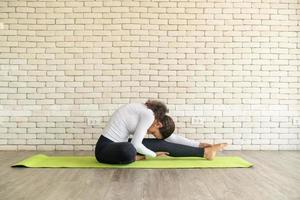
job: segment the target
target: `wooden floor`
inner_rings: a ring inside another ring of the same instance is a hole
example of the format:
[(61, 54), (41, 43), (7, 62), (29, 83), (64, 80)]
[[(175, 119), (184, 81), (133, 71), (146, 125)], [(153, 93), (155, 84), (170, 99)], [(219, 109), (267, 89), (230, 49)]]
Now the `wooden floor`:
[(254, 200), (300, 200), (300, 151), (225, 151), (220, 155), (227, 155), (240, 156), (248, 161), (253, 162), (255, 166), (251, 168), (207, 169), (99, 169), (35, 168), (10, 168), (11, 165), (32, 155), (39, 153), (44, 153), (48, 155), (95, 155), (90, 151), (66, 151), (46, 152), (22, 151), (18, 152), (14, 151), (0, 151), (0, 200), (67, 200), (91, 200), (95, 199), (104, 200), (112, 200), (116, 199), (125, 200), (158, 200), (162, 199), (171, 200), (188, 200), (193, 199), (198, 200), (202, 199), (207, 200), (241, 200), (245, 199)]

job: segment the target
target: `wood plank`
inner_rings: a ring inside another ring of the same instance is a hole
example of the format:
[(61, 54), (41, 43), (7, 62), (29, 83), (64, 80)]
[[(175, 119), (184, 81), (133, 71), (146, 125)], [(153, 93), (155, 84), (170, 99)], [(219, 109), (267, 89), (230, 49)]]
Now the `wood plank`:
[(43, 153), (49, 155), (94, 155), (94, 151), (0, 151), (0, 195), (1, 199), (28, 199), (32, 200), (39, 199), (54, 200), (58, 199), (62, 200), (67, 199), (114, 199), (131, 200), (138, 199), (149, 200), (170, 199), (174, 200), (191, 199), (224, 200), (228, 199), (233, 200), (250, 200), (254, 199), (258, 200), (273, 199), (300, 199), (300, 151), (225, 151), (218, 155), (240, 156), (256, 165), (252, 168), (208, 169), (79, 169), (57, 168), (53, 169), (45, 168), (12, 168), (9, 166), (34, 154)]

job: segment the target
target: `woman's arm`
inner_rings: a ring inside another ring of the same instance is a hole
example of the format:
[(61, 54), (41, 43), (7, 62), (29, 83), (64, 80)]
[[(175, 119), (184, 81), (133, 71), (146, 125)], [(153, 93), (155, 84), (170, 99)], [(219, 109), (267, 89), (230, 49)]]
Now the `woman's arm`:
[(151, 156), (152, 157), (156, 157), (156, 153), (147, 148), (142, 144), (142, 140), (144, 139), (145, 134), (146, 134), (148, 129), (152, 124), (155, 118), (153, 114), (153, 113), (147, 111), (140, 113), (139, 120), (138, 124), (132, 138), (131, 142), (136, 149), (138, 153), (145, 155)]
[(200, 143), (194, 140), (188, 139), (182, 136), (174, 134), (172, 134), (172, 135), (165, 139), (165, 141), (178, 144), (187, 145), (185, 146), (199, 147), (200, 144), (198, 144)]

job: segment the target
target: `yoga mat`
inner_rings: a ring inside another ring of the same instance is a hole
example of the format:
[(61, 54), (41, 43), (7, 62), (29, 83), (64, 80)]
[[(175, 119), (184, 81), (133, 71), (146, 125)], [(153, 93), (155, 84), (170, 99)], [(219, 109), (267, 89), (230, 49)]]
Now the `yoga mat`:
[(167, 156), (163, 157), (154, 157), (156, 158), (147, 157), (146, 160), (136, 161), (132, 163), (128, 164), (109, 164), (99, 163), (94, 156), (49, 156), (42, 154), (37, 154), (19, 162), (10, 167), (19, 167), (42, 168), (145, 168), (183, 168), (246, 168), (251, 167), (254, 165), (239, 157), (235, 156), (225, 156), (217, 157), (213, 160), (207, 160), (203, 158), (197, 157), (171, 157)]

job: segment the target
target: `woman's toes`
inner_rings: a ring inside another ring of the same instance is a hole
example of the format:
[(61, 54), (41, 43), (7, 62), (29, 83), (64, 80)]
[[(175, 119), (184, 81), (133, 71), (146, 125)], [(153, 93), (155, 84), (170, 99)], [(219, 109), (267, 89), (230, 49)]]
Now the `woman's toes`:
[(213, 148), (214, 146), (217, 151), (221, 151), (229, 144), (225, 143), (219, 143), (221, 144), (217, 144), (213, 145)]

